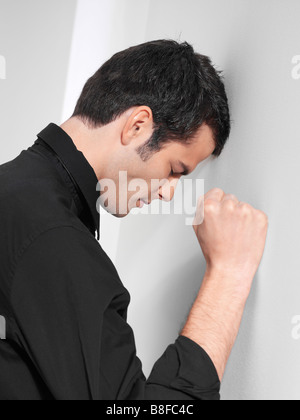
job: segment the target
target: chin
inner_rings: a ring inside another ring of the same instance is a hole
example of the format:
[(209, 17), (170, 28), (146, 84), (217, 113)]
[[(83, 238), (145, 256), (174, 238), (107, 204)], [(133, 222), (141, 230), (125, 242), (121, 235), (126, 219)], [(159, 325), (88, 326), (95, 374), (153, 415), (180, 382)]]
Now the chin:
[(100, 200), (100, 205), (103, 210), (105, 210), (105, 212), (117, 218), (121, 219), (127, 217), (130, 212), (128, 208), (127, 209), (127, 213), (119, 213), (119, 209), (117, 204), (111, 205), (106, 205), (102, 202)]
[(122, 219), (128, 216), (129, 212), (128, 214), (112, 214), (113, 216), (119, 219)]

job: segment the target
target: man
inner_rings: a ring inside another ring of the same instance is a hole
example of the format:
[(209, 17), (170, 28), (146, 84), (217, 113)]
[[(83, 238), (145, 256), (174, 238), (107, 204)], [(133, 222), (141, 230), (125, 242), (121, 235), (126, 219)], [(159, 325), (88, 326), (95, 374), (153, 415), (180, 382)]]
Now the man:
[[(133, 333), (126, 321), (129, 294), (122, 284), (115, 268), (95, 238), (95, 231), (99, 232), (99, 220), (96, 205), (100, 193), (96, 188), (98, 181), (109, 179), (117, 186), (113, 194), (102, 190), (102, 205), (117, 217), (125, 217), (134, 206), (140, 207), (154, 199), (172, 200), (174, 187), (181, 176), (192, 172), (198, 164), (212, 155), (219, 157), (229, 136), (230, 122), (227, 97), (221, 76), (212, 65), (209, 58), (195, 53), (189, 44), (162, 40), (137, 46), (116, 54), (87, 82), (79, 99), (73, 116), (60, 127), (52, 123), (39, 134), (36, 143), (14, 161), (0, 167), (0, 224), (1, 228), (0, 307), (1, 322), (0, 363), (0, 399), (61, 400), (165, 399), (218, 400), (220, 396), (220, 384), (230, 352), (235, 341), (252, 282), (262, 257), (266, 239), (268, 222), (265, 214), (219, 189), (211, 190), (199, 203), (199, 213), (205, 208), (204, 222), (193, 226), (207, 262), (207, 270), (201, 289), (181, 334), (156, 363), (148, 380), (143, 375), (140, 361), (137, 357)], [(148, 186), (132, 204), (133, 192), (126, 189), (126, 207), (121, 193), (125, 187), (119, 183), (119, 171), (127, 171), (128, 184), (135, 179), (143, 179)], [(152, 179), (162, 180), (156, 191), (152, 185)]]

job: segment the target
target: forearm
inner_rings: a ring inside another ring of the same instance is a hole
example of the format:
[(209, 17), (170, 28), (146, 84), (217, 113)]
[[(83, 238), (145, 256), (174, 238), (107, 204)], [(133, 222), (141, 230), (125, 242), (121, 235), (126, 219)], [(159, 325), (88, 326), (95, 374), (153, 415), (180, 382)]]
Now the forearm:
[[(195, 342), (203, 348), (213, 361), (219, 376), (220, 382), (222, 380), (228, 360), (237, 336), (241, 322), (249, 291), (232, 289), (232, 280), (228, 274), (217, 272), (207, 271), (205, 275), (201, 289), (190, 313), (186, 324), (181, 334)], [(234, 284), (245, 284), (242, 278)]]

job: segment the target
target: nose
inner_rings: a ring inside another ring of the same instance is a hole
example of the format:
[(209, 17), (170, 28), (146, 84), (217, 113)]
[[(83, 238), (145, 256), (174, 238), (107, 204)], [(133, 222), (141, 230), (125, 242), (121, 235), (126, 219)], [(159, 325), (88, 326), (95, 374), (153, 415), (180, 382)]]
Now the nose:
[(160, 186), (159, 195), (160, 200), (164, 201), (169, 202), (173, 200), (176, 188), (179, 181), (178, 179), (174, 179), (170, 180), (161, 187)]

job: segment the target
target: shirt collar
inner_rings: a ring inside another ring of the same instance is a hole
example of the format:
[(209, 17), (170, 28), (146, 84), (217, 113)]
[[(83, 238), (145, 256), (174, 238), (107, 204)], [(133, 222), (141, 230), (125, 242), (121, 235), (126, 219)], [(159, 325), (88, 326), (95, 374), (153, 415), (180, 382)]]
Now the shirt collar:
[(43, 130), (38, 134), (38, 138), (42, 139), (56, 154), (60, 159), (76, 183), (85, 199), (91, 214), (94, 226), (94, 230), (97, 231), (98, 239), (100, 238), (100, 218), (96, 204), (99, 197), (99, 193), (96, 188), (98, 180), (94, 171), (82, 153), (83, 152), (78, 151), (71, 137), (61, 128), (52, 122)]

